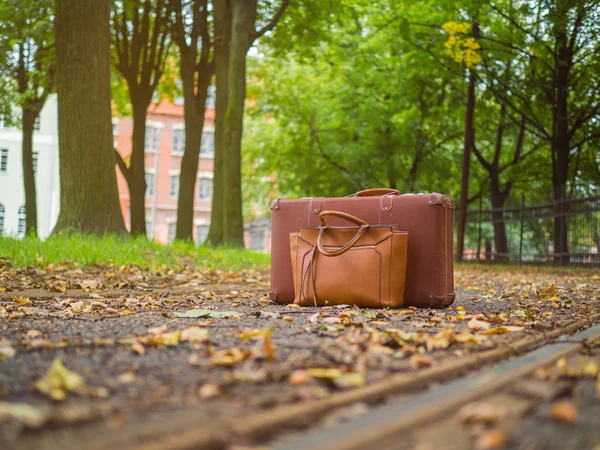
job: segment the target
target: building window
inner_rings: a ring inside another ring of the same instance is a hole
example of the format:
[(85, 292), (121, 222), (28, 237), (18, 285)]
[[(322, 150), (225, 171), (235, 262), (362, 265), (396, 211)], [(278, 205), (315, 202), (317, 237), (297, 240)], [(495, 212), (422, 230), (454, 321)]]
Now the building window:
[(213, 191), (213, 180), (209, 178), (199, 178), (198, 183), (198, 200), (205, 201), (212, 199)]
[(201, 156), (212, 157), (214, 154), (214, 132), (204, 132), (202, 133), (200, 153)]
[(18, 211), (17, 236), (21, 237), (25, 235), (26, 225), (26, 215), (25, 206), (21, 206)]
[(5, 209), (3, 205), (1, 203), (0, 205), (0, 234), (1, 236), (4, 232), (5, 214)]
[(39, 152), (33, 152), (32, 156), (33, 158), (33, 167), (34, 175), (38, 174), (37, 173), (39, 156)]
[(176, 222), (174, 222), (168, 224), (168, 243), (172, 243), (175, 239), (176, 233)]
[(172, 155), (181, 155), (184, 153), (185, 145), (185, 139), (184, 130), (179, 129), (175, 129), (173, 132), (173, 144)]
[(148, 126), (147, 125), (145, 135), (145, 152), (156, 152), (158, 148), (160, 128)]
[(169, 194), (171, 199), (178, 199), (180, 180), (180, 176), (178, 175), (171, 175), (170, 180), (170, 189)]
[(34, 121), (34, 130), (39, 131), (41, 126), (41, 119), (39, 115), (38, 116)]
[(209, 230), (209, 226), (207, 225), (197, 225), (196, 228), (196, 245), (200, 245), (204, 244), (207, 238)]
[(146, 197), (148, 198), (152, 198), (154, 194), (154, 190), (155, 178), (154, 174), (148, 173), (145, 174), (146, 188)]
[(0, 149), (0, 173), (7, 173), (8, 161), (8, 149)]

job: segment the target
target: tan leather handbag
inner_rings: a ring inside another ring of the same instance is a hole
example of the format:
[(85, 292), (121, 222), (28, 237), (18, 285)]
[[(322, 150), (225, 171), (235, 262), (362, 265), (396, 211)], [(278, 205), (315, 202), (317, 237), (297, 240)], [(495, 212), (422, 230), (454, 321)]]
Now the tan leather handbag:
[[(290, 234), (290, 247), (292, 262), (295, 297), (294, 303), (302, 305), (349, 304), (365, 308), (394, 308), (403, 305), (407, 259), (408, 232), (398, 231), (397, 225), (371, 225), (352, 215), (336, 211), (324, 211), (320, 213), (321, 226), (316, 227), (300, 227), (299, 232)], [(346, 219), (359, 227), (328, 227), (326, 220), (327, 215)]]

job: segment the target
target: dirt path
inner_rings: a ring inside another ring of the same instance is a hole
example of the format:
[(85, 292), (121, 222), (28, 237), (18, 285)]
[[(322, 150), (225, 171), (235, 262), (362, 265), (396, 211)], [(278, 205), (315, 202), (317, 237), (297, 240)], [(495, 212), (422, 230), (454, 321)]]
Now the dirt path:
[[(522, 271), (464, 267), (456, 271), (458, 300), (451, 308), (389, 311), (359, 310), (352, 308), (297, 308), (273, 304), (267, 299), (268, 275), (256, 272), (228, 273), (195, 272), (147, 274), (134, 269), (93, 269), (86, 272), (60, 267), (47, 270), (6, 270), (0, 274), (0, 370), (0, 446), (7, 448), (53, 442), (59, 430), (73, 429), (74, 424), (91, 423), (97, 433), (134, 426), (141, 413), (145, 420), (163, 421), (172, 410), (193, 409), (195, 424), (265, 410), (277, 405), (323, 398), (336, 392), (374, 383), (396, 373), (420, 371), (453, 359), (507, 345), (527, 335), (551, 331), (559, 323), (584, 318), (600, 310), (600, 272), (529, 269)], [(54, 367), (54, 391), (48, 389), (48, 371), (56, 360), (60, 360), (67, 371)], [(203, 314), (215, 317), (174, 317), (191, 310), (206, 310)], [(73, 390), (67, 386), (74, 373), (82, 377)]]

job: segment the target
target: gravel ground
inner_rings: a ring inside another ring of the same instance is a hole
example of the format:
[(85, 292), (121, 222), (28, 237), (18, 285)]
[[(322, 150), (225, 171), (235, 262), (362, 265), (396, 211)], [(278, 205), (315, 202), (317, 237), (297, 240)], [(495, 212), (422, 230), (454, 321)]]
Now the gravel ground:
[[(271, 303), (267, 298), (268, 274), (260, 272), (235, 273), (195, 271), (148, 274), (133, 268), (74, 270), (68, 267), (22, 270), (5, 269), (0, 274), (0, 443), (9, 448), (17, 445), (22, 437), (54, 432), (62, 427), (103, 418), (113, 427), (125, 426), (131, 413), (165, 411), (194, 407), (199, 420), (246, 414), (281, 404), (325, 397), (333, 392), (373, 383), (394, 372), (416, 371), (440, 361), (504, 345), (528, 335), (554, 329), (557, 323), (582, 318), (600, 311), (600, 270), (510, 269), (463, 266), (456, 271), (457, 302), (447, 309), (359, 310), (352, 308), (299, 308)], [(69, 373), (81, 376), (83, 385), (73, 389), (67, 387), (69, 375), (53, 373), (60, 401), (42, 387), (52, 364), (59, 359)], [(233, 316), (182, 318), (173, 315), (199, 309), (215, 312), (235, 312)], [(25, 404), (34, 407), (25, 414), (18, 409)]]

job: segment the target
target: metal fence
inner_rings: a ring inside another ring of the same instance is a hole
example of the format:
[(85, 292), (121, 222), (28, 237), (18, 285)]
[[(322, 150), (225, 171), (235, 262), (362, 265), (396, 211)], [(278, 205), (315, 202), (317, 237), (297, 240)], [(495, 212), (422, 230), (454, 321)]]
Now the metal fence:
[[(567, 235), (568, 249), (568, 260), (569, 264), (590, 265), (600, 265), (600, 196), (526, 206), (524, 196), (520, 206), (483, 210), (481, 202), (478, 209), (467, 211), (467, 223), (465, 231), (465, 248), (462, 259), (493, 262), (524, 263), (552, 263), (559, 254), (554, 251), (554, 222), (556, 217), (565, 217), (567, 226), (563, 228)], [(507, 239), (507, 251), (498, 251), (494, 237), (498, 224), (504, 226)]]

